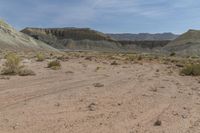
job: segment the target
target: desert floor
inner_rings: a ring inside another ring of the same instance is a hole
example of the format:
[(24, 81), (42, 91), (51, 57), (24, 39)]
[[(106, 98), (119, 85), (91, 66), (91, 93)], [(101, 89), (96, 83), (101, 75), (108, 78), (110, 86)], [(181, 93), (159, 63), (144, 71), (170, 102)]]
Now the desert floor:
[(196, 77), (179, 76), (179, 69), (172, 65), (163, 64), (154, 62), (144, 62), (146, 61), (125, 63), (122, 61), (118, 61), (119, 65), (112, 65), (110, 60), (95, 59), (89, 60), (81, 57), (79, 58), (71, 58), (61, 62), (62, 66), (61, 70), (53, 70), (46, 68), (48, 60), (41, 62), (37, 62), (33, 59), (25, 59), (22, 63), (35, 72), (37, 76), (18, 77), (20, 76), (0, 76), (0, 133), (200, 133), (200, 78)]

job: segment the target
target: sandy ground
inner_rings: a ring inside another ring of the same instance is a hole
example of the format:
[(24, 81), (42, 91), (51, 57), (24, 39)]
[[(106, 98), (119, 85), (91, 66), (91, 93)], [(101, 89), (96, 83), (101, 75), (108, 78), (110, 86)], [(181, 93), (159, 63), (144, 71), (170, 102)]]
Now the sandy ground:
[[(197, 77), (187, 77), (179, 76), (178, 70), (168, 65), (147, 62), (139, 63), (130, 63), (126, 64), (122, 62), (118, 65), (110, 65), (110, 61), (104, 60), (89, 61), (82, 58), (74, 58), (62, 63), (62, 69), (57, 71), (46, 68), (47, 61), (43, 62), (36, 62), (33, 60), (24, 62), (25, 65), (36, 72), (36, 76), (21, 77), (17, 76), (11, 76), (9, 80), (4, 77), (0, 76), (0, 133), (200, 133), (200, 79)], [(160, 125), (154, 125), (156, 121), (161, 121)]]

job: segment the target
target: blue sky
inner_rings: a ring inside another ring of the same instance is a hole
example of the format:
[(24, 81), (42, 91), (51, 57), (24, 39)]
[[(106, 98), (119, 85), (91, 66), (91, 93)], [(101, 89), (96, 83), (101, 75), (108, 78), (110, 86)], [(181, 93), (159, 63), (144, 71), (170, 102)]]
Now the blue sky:
[(0, 18), (5, 20), (13, 26), (19, 30), (25, 27), (89, 27), (103, 32), (110, 33), (134, 33), (147, 32), (151, 33), (166, 32), (181, 33), (186, 31), (189, 29), (200, 29), (200, 0), (0, 0)]

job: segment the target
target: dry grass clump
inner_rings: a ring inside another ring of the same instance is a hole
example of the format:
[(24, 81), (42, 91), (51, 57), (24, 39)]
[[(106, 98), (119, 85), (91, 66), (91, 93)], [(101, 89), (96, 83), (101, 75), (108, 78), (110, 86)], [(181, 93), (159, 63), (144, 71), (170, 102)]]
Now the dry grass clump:
[(61, 64), (59, 60), (55, 60), (50, 62), (49, 62), (47, 67), (53, 69), (53, 70), (57, 70), (61, 68)]
[(25, 67), (21, 65), (21, 58), (14, 53), (10, 53), (5, 56), (6, 62), (2, 65), (4, 66), (2, 71), (1, 72), (2, 75), (17, 75), (22, 76), (35, 75), (35, 74), (32, 70), (26, 69), (23, 68)]
[(45, 60), (45, 58), (44, 54), (40, 53), (39, 52), (36, 56), (36, 61), (41, 62)]
[(137, 58), (138, 61), (141, 61), (143, 58), (140, 54)]
[(138, 58), (134, 55), (129, 55), (129, 54), (124, 57), (126, 57), (125, 60), (130, 61), (134, 61)]
[(174, 52), (170, 53), (170, 56), (175, 56), (176, 54), (177, 53)]
[(119, 65), (116, 61), (112, 61), (114, 62), (111, 62), (111, 65)]
[(22, 67), (20, 64), (21, 60), (19, 56), (18, 56), (14, 53), (10, 53), (5, 56), (6, 61), (3, 65), (4, 67), (1, 73), (3, 75), (14, 75), (18, 74), (18, 73)]
[(180, 74), (182, 75), (189, 76), (200, 76), (200, 64), (191, 64), (186, 66), (181, 70)]

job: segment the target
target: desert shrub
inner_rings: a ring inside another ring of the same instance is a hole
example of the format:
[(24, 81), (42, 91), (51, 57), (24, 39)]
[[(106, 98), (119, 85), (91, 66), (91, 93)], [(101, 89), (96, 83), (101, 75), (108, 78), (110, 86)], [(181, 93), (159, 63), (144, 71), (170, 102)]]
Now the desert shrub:
[(4, 67), (1, 73), (1, 74), (6, 75), (14, 75), (18, 74), (19, 70), (23, 67), (20, 65), (21, 60), (20, 57), (13, 53), (10, 53), (5, 56), (6, 61), (3, 65)]
[(125, 60), (130, 61), (135, 61), (136, 57), (137, 56), (131, 55), (127, 55)]
[(175, 56), (176, 54), (177, 53), (174, 52), (170, 53), (170, 56)]
[(143, 58), (140, 54), (137, 58), (138, 61), (142, 60)]
[(47, 67), (52, 69), (55, 70), (60, 69), (61, 68), (61, 64), (60, 61), (56, 60), (49, 62)]
[(190, 64), (192, 65), (188, 65), (183, 68), (180, 73), (181, 75), (192, 76), (200, 76), (200, 64)]
[(101, 69), (101, 67), (97, 66), (99, 67), (96, 67), (95, 71), (97, 72), (97, 71)]
[(110, 64), (113, 65), (120, 65), (115, 61), (114, 61)]
[(40, 62), (41, 62), (45, 60), (45, 58), (44, 54), (40, 53), (39, 52), (36, 56), (36, 60)]
[(198, 59), (199, 57), (194, 55), (189, 58), (193, 59)]
[(36, 75), (35, 72), (29, 69), (21, 69), (21, 71), (20, 69), (18, 73), (19, 75), (20, 76), (31, 76)]

